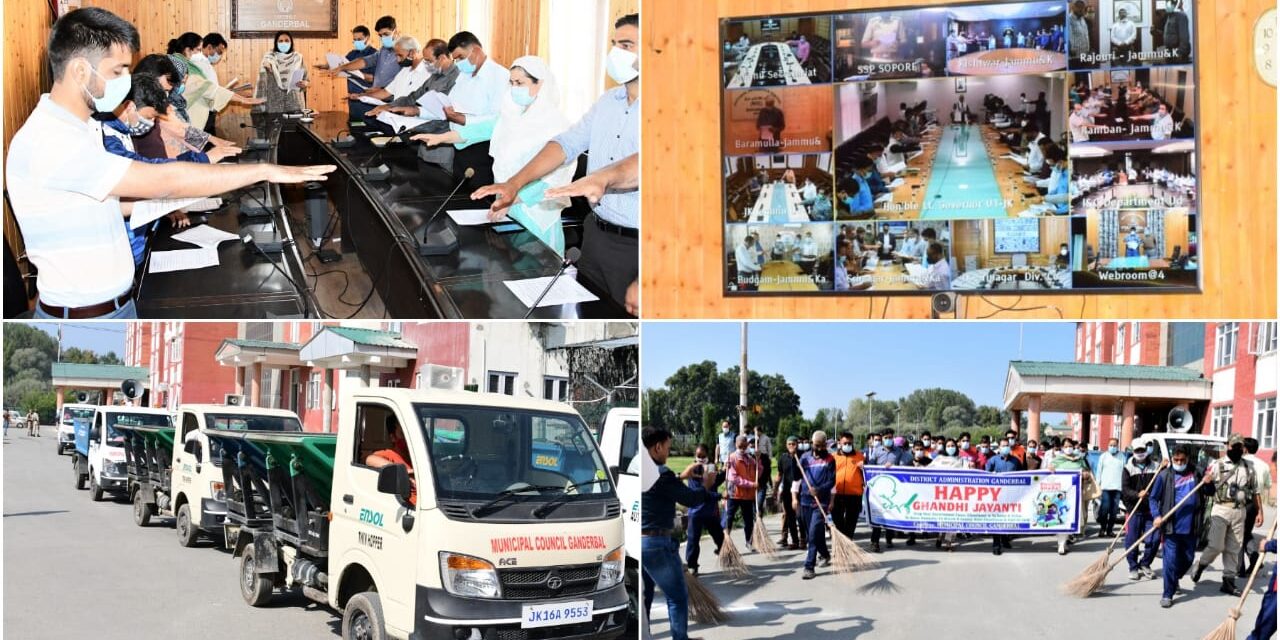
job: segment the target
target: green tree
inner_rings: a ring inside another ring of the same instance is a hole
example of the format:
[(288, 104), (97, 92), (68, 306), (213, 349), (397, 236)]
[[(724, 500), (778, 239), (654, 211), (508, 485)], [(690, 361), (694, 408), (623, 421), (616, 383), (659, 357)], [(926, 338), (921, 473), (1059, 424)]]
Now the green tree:
[(719, 422), (716, 417), (715, 408), (711, 403), (705, 403), (702, 408), (702, 419), (701, 434), (698, 441), (706, 446), (709, 451), (713, 451), (716, 443)]

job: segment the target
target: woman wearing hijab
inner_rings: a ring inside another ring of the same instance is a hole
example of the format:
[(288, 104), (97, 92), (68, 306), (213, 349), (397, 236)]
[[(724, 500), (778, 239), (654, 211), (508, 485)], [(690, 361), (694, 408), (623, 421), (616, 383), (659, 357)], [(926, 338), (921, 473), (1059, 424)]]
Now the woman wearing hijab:
[[(462, 148), (468, 145), (489, 140), (495, 181), (500, 183), (510, 179), (554, 137), (567, 129), (570, 123), (558, 108), (558, 89), (548, 66), (537, 56), (525, 56), (513, 61), (510, 72), (511, 91), (505, 98), (498, 118), (466, 125), (443, 134), (420, 134), (412, 137), (431, 146), (449, 143)], [(570, 204), (566, 198), (543, 199), (545, 189), (563, 186), (571, 182), (576, 165), (569, 162), (543, 178), (530, 183), (518, 193), (517, 202), (505, 211), (490, 215), (491, 220), (504, 214), (517, 221), (559, 255), (564, 253), (564, 235), (560, 212)]]
[(178, 112), (194, 127), (201, 130), (205, 129), (210, 112), (221, 111), (230, 101), (251, 106), (261, 104), (262, 99), (244, 97), (217, 84), (216, 77), (212, 79), (208, 78), (205, 71), (192, 61), (192, 56), (201, 53), (203, 40), (197, 33), (187, 32), (168, 42), (168, 53), (184, 81), (179, 96), (184, 105)]
[[(295, 50), (292, 35), (286, 31), (279, 31), (275, 38), (275, 49), (267, 53), (262, 60), (258, 84), (257, 97), (263, 99), (265, 103), (255, 107), (255, 111), (270, 113), (283, 113), (300, 111), (305, 108), (305, 100), (301, 92), (309, 86), (307, 70), (301, 55)], [(301, 80), (295, 80), (295, 74), (301, 70)]]

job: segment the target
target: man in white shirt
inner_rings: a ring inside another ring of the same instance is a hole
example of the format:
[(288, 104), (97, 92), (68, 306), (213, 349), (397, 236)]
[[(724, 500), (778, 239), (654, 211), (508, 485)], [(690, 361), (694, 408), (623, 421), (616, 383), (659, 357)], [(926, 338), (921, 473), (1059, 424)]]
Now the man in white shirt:
[(1072, 142), (1085, 142), (1089, 141), (1089, 137), (1088, 126), (1093, 123), (1085, 111), (1082, 103), (1076, 102), (1073, 106), (1073, 111), (1069, 118), (1069, 129), (1071, 134)]
[(1160, 102), (1157, 112), (1151, 114), (1131, 117), (1131, 120), (1138, 121), (1146, 120), (1151, 122), (1150, 133), (1152, 140), (1164, 140), (1169, 139), (1172, 135), (1174, 123), (1167, 104)]
[(752, 235), (747, 235), (741, 244), (735, 248), (735, 258), (738, 277), (738, 290), (754, 290), (758, 285), (758, 278), (762, 270), (762, 268)]
[(266, 164), (211, 165), (190, 163), (144, 164), (107, 153), (103, 145), (102, 128), (90, 115), (114, 110), (132, 88), (128, 68), (140, 44), (137, 30), (131, 24), (106, 10), (90, 7), (67, 13), (53, 25), (47, 50), (54, 83), (12, 139), (5, 166), (13, 211), (31, 262), (38, 269), (36, 318), (76, 319), (137, 317), (131, 295), (134, 266), (123, 215), (132, 211), (132, 203), (120, 203), (120, 199), (206, 197), (231, 191), (262, 181), (293, 183), (321, 180), (336, 167), (288, 167)]
[(1133, 48), (1138, 36), (1137, 26), (1129, 19), (1126, 9), (1119, 8), (1117, 20), (1112, 24), (1110, 33), (1112, 61), (1115, 65), (1128, 62)]
[(1024, 138), (1029, 140), (1027, 156), (1012, 155), (1013, 159), (1024, 167), (1029, 174), (1036, 175), (1041, 172), (1044, 162), (1044, 156), (1039, 143), (1047, 136), (1039, 130), (1039, 126), (1031, 121), (1023, 128)]
[[(510, 91), (509, 70), (488, 57), (477, 37), (469, 32), (463, 31), (454, 35), (447, 44), (449, 54), (461, 73), (449, 95), (453, 106), (445, 108), (445, 116), (454, 131), (464, 126), (490, 120), (497, 117), (506, 94)], [(485, 141), (457, 147), (454, 159), (454, 177), (462, 177), (468, 167), (476, 172), (466, 183), (472, 190), (494, 183), (489, 142)]]
[(917, 230), (914, 228), (908, 228), (905, 235), (906, 236), (898, 252), (899, 255), (905, 259), (910, 259), (923, 262), (927, 246), (919, 239)]
[(816, 242), (812, 236), (812, 232), (806, 232), (806, 233), (800, 245), (800, 255), (806, 259), (815, 259), (818, 252)]

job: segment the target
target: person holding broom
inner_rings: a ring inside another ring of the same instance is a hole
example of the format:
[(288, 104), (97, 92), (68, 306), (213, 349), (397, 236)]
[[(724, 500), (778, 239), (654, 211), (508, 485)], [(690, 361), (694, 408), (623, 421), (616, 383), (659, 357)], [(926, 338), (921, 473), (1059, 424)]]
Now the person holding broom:
[[(1171, 465), (1158, 473), (1147, 502), (1153, 518), (1152, 526), (1159, 529), (1164, 536), (1162, 556), (1164, 585), (1160, 605), (1163, 609), (1171, 607), (1178, 588), (1179, 581), (1191, 568), (1200, 531), (1200, 512), (1204, 497), (1213, 494), (1212, 484), (1199, 485), (1200, 473), (1188, 464), (1190, 456), (1189, 449), (1184, 444), (1176, 448), (1170, 459)], [(1180, 509), (1173, 511), (1174, 504), (1195, 492)], [(1200, 486), (1199, 492), (1194, 491)]]
[[(688, 523), (685, 556), (685, 562), (692, 574), (696, 576), (699, 570), (700, 541), (703, 531), (709, 533), (715, 545), (715, 553), (718, 554), (724, 539), (724, 531), (721, 526), (718, 500), (709, 500), (688, 509)], [(695, 450), (695, 460), (681, 473), (680, 478), (685, 481), (689, 489), (697, 491), (702, 488), (707, 472), (715, 473), (715, 467), (709, 458), (706, 445), (700, 443)], [(724, 482), (724, 476), (719, 476), (713, 483), (710, 489), (718, 494), (719, 485)]]
[(1132, 514), (1125, 529), (1124, 544), (1126, 548), (1132, 547), (1140, 539), (1145, 540), (1142, 552), (1135, 548), (1127, 554), (1130, 580), (1153, 579), (1155, 574), (1151, 567), (1157, 548), (1158, 540), (1145, 538), (1146, 533), (1151, 529), (1153, 519), (1147, 498), (1147, 491), (1160, 467), (1151, 457), (1149, 448), (1135, 449), (1123, 468), (1122, 479), (1121, 499), (1127, 511)]
[(836, 529), (852, 540), (861, 512), (864, 490), (864, 479), (863, 468), (865, 459), (862, 453), (854, 448), (852, 433), (846, 431), (840, 434), (838, 448), (835, 457), (835, 478), (834, 491), (828, 509)]
[(731, 531), (733, 522), (737, 513), (742, 512), (744, 535), (747, 552), (753, 552), (752, 539), (754, 524), (756, 487), (759, 474), (759, 465), (753, 454), (748, 451), (748, 437), (740, 434), (735, 441), (736, 450), (730, 454), (726, 462), (727, 488), (727, 505), (722, 521), (726, 537)]
[(784, 512), (781, 536), (777, 547), (795, 550), (806, 544), (797, 521), (797, 513), (789, 494), (794, 483), (800, 481), (798, 461), (798, 450), (799, 438), (793, 435), (787, 438), (784, 451), (777, 461), (777, 475), (774, 483), (775, 501), (782, 505)]
[(644, 605), (647, 612), (653, 602), (655, 585), (661, 586), (667, 599), (672, 638), (676, 640), (688, 640), (687, 628), (689, 603), (685, 575), (678, 553), (678, 543), (674, 537), (676, 502), (691, 508), (718, 499), (713, 490), (717, 475), (713, 469), (705, 469), (700, 487), (691, 488), (682, 483), (670, 469), (665, 466), (669, 456), (672, 437), (671, 432), (662, 428), (647, 426), (642, 429), (641, 440), (653, 462), (658, 465), (658, 477), (653, 486), (643, 493), (641, 512), (642, 557), (644, 577)]
[(836, 463), (834, 457), (827, 451), (826, 434), (820, 430), (814, 432), (811, 439), (812, 449), (799, 459), (799, 469), (802, 479), (793, 485), (792, 492), (793, 505), (800, 513), (801, 526), (807, 531), (808, 543), (802, 578), (807, 580), (815, 578), (815, 567), (820, 557), (823, 568), (830, 565), (831, 555), (826, 539), (826, 523), (819, 506), (829, 504), (836, 479)]

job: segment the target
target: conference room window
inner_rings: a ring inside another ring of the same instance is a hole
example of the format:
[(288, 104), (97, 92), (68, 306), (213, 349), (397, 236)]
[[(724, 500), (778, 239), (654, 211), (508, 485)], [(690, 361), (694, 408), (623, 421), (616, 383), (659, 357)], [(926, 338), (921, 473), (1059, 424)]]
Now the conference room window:
[(1276, 445), (1276, 396), (1260, 399), (1256, 401), (1254, 436), (1259, 442), (1260, 449), (1274, 449)]
[(1213, 407), (1211, 424), (1210, 435), (1223, 438), (1226, 438), (1231, 432), (1233, 420), (1233, 405)]
[(308, 381), (307, 394), (307, 409), (316, 409), (320, 407), (321, 372), (317, 371), (311, 373)]
[(489, 371), (488, 376), (488, 384), (487, 391), (491, 393), (501, 393), (507, 395), (514, 395), (516, 375), (515, 373)]
[(1215, 330), (1215, 368), (1223, 368), (1233, 365), (1236, 361), (1236, 345), (1238, 333), (1238, 323), (1230, 322), (1226, 323), (1217, 323)]
[(568, 379), (564, 378), (548, 376), (544, 378), (544, 399), (563, 402), (567, 400), (568, 396)]

